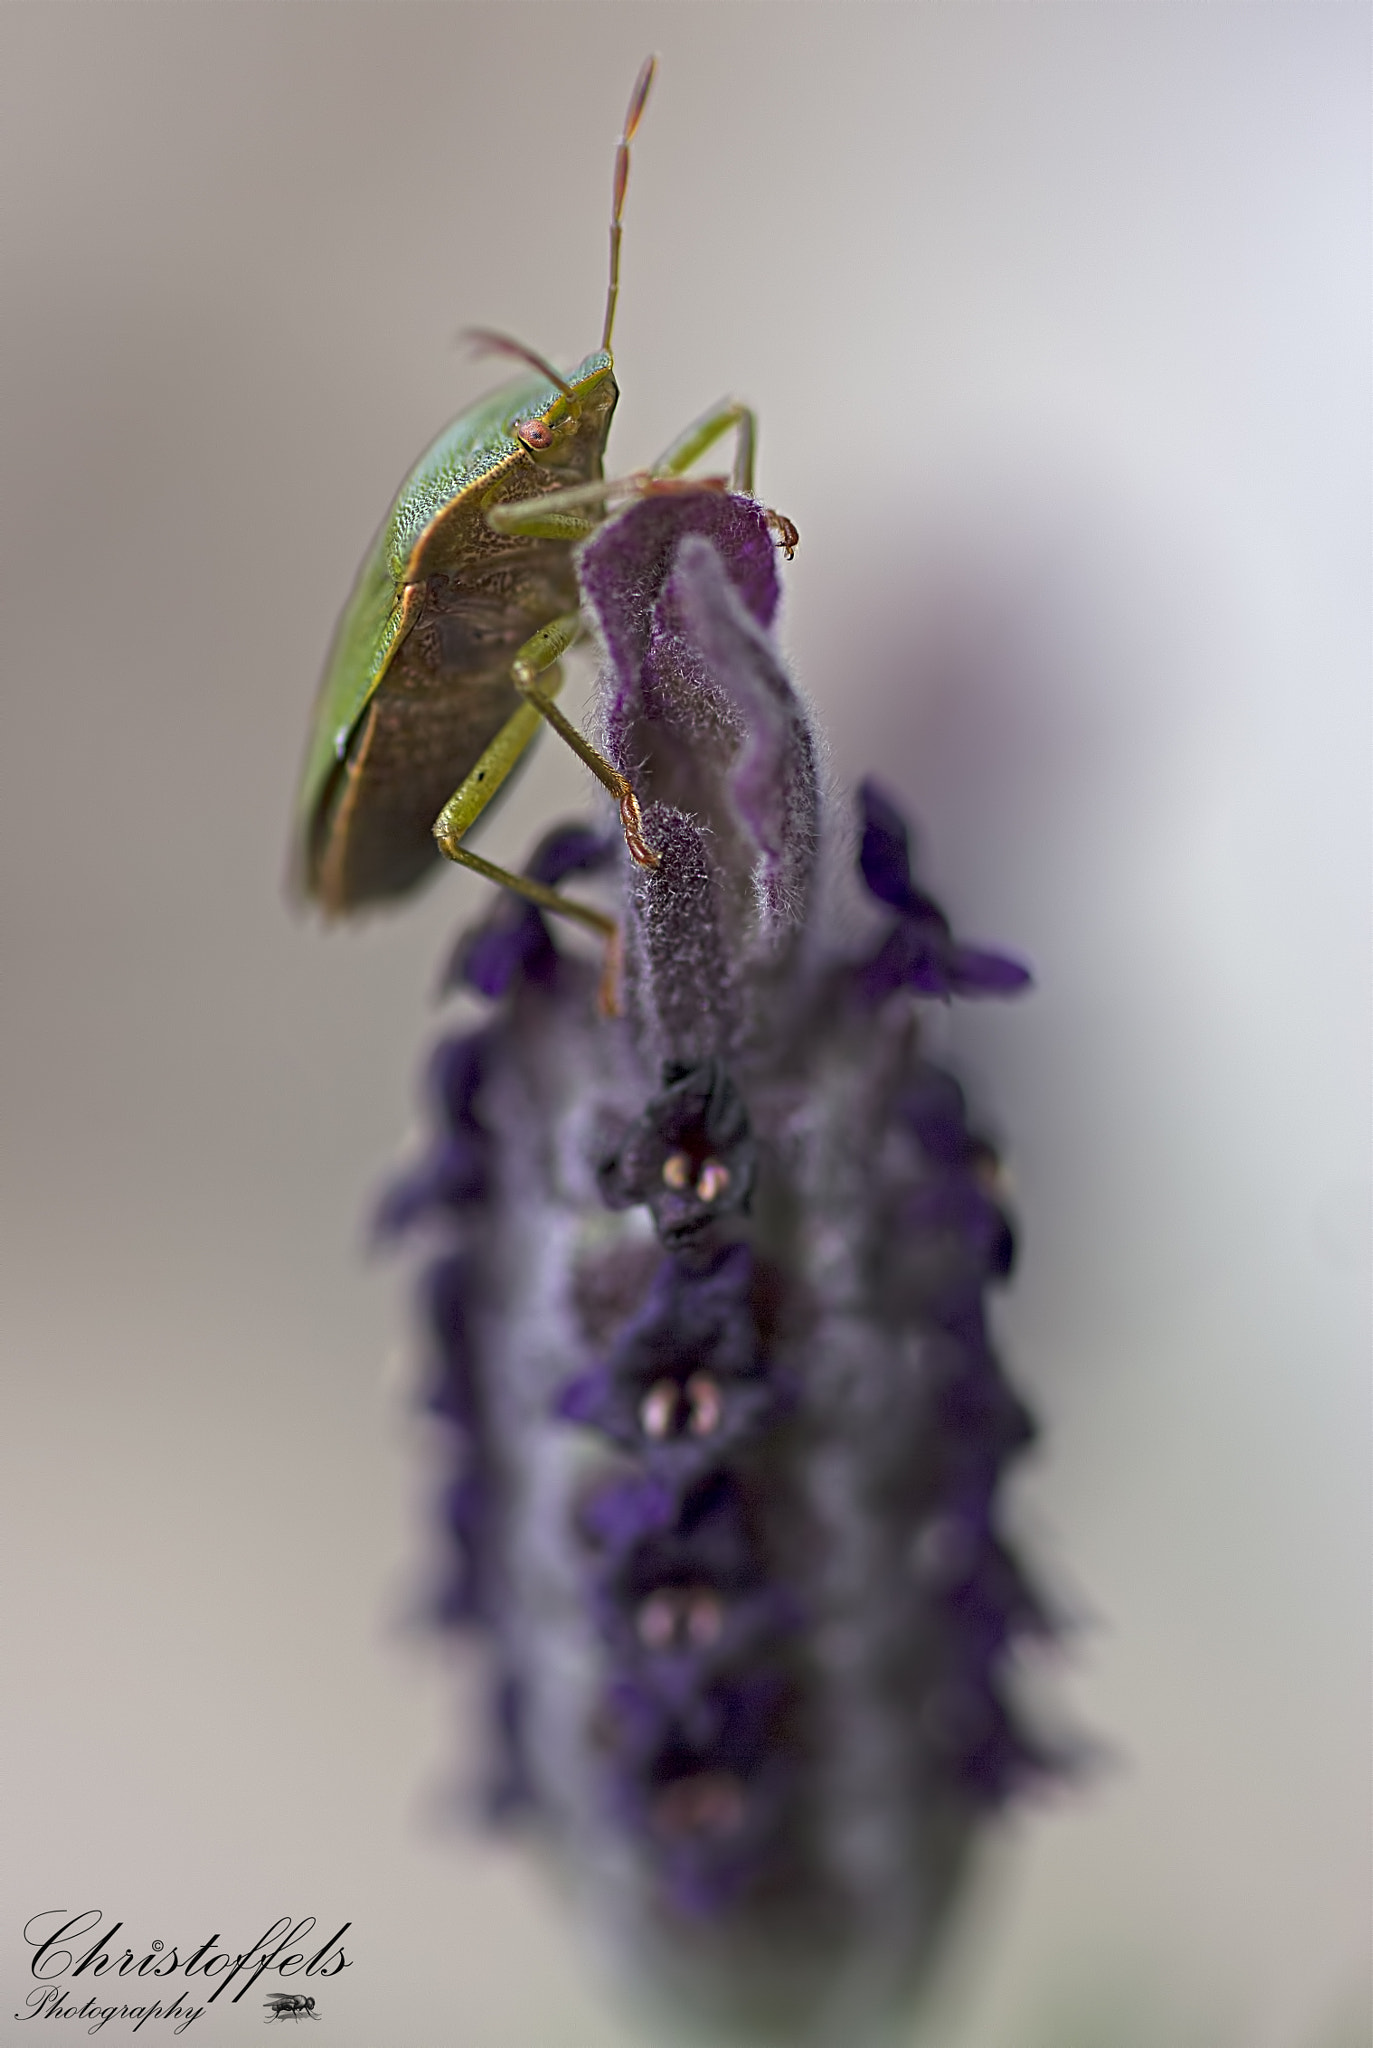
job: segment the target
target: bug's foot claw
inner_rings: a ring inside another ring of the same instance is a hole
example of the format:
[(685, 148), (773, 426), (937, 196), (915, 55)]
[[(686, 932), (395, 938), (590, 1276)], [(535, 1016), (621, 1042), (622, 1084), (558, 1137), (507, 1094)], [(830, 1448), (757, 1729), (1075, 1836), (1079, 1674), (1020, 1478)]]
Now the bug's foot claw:
[(637, 865), (652, 869), (659, 868), (661, 861), (659, 854), (649, 847), (643, 836), (642, 819), (638, 802), (632, 791), (627, 789), (619, 801), (620, 819), (627, 849)]
[(792, 520), (768, 507), (765, 514), (768, 525), (787, 561), (793, 560), (799, 541), (799, 532)]

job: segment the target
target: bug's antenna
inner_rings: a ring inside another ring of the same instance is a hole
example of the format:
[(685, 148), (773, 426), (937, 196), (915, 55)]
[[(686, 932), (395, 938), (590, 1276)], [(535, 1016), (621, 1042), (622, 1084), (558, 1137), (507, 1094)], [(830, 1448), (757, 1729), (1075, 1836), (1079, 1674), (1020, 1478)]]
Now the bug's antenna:
[(610, 257), (609, 278), (601, 350), (609, 354), (618, 297), (623, 208), (629, 171), (630, 146), (639, 125), (656, 69), (656, 56), (650, 55), (643, 64), (631, 95), (615, 160), (610, 238)]
[(572, 388), (547, 359), (514, 338), (495, 330), (473, 328), (463, 330), (463, 338), (479, 353), (497, 353), (512, 356), (530, 365), (544, 375), (568, 398), (573, 398)]

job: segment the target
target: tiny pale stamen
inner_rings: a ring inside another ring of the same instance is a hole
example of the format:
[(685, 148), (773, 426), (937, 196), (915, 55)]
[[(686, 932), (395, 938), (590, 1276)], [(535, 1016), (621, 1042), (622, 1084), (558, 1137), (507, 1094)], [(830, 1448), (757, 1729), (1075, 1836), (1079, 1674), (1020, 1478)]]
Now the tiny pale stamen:
[(663, 1650), (671, 1644), (677, 1633), (678, 1621), (676, 1597), (669, 1591), (661, 1590), (649, 1596), (640, 1606), (637, 1617), (637, 1633), (645, 1647), (654, 1650)]
[(716, 1595), (707, 1589), (699, 1588), (688, 1594), (686, 1604), (686, 1632), (693, 1647), (703, 1649), (711, 1647), (719, 1638), (723, 1622), (721, 1603)]
[(685, 1391), (690, 1406), (689, 1431), (696, 1436), (709, 1436), (717, 1430), (721, 1422), (723, 1404), (718, 1384), (708, 1374), (696, 1373), (686, 1382)]
[(667, 1437), (676, 1418), (679, 1399), (679, 1389), (673, 1381), (660, 1380), (651, 1387), (640, 1404), (639, 1421), (645, 1435), (654, 1440), (661, 1440)]
[(713, 1201), (728, 1188), (731, 1176), (728, 1168), (718, 1161), (708, 1160), (704, 1165), (696, 1184), (696, 1192), (700, 1199), (708, 1203)]
[(690, 1184), (691, 1164), (688, 1154), (681, 1152), (672, 1153), (665, 1161), (661, 1171), (661, 1176), (665, 1185), (675, 1191), (682, 1191)]

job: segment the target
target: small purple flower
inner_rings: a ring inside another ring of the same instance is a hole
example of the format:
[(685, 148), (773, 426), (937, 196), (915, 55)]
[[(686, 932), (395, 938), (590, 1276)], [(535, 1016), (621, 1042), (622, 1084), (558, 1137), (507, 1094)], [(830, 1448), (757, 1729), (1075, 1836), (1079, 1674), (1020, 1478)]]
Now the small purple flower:
[(790, 2041), (857, 2038), (919, 1978), (985, 1811), (1056, 1763), (1014, 1702), (1015, 1646), (1052, 1628), (1001, 1524), (1001, 1479), (1034, 1431), (995, 1354), (986, 1297), (1009, 1276), (1015, 1247), (993, 1147), (971, 1124), (960, 1087), (923, 1049), (922, 1004), (1024, 989), (1029, 971), (1008, 957), (965, 944), (912, 874), (907, 827), (889, 796), (863, 785), (856, 870), (843, 820), (824, 806), (809, 727), (769, 634), (778, 599), (774, 548), (760, 509), (708, 491), (645, 497), (583, 548), (580, 580), (607, 655), (599, 708), (605, 752), (635, 783), (658, 869), (634, 868), (607, 835), (563, 826), (543, 839), (530, 870), (550, 885), (577, 871), (617, 901), (623, 941), (621, 1015), (608, 1019), (596, 1000), (600, 969), (532, 907), (504, 898), (459, 945), (449, 977), (492, 1004), (482, 1028), (444, 1042), (430, 1072), (434, 1140), (381, 1206), (384, 1232), (423, 1226), (440, 1244), (426, 1284), (427, 1400), (449, 1444), (442, 1616), (486, 1633), (493, 1672), (491, 1809), (528, 1811), (581, 1873), (638, 1971), (721, 2027), (745, 2024)]
[[(499, 898), (486, 920), (462, 935), (441, 979), (441, 991), (447, 992), (464, 985), (494, 1000), (506, 995), (517, 977), (547, 988), (555, 984), (561, 959), (543, 916), (534, 905), (508, 893)], [(610, 864), (619, 852), (616, 837), (574, 823), (555, 827), (538, 844), (525, 872), (549, 887), (578, 872), (593, 872)]]
[(738, 1242), (708, 1264), (665, 1257), (640, 1311), (629, 1321), (607, 1359), (563, 1386), (554, 1405), (559, 1416), (592, 1428), (638, 1456), (649, 1471), (671, 1474), (679, 1483), (711, 1465), (775, 1421), (788, 1406), (789, 1382), (768, 1364), (753, 1307), (755, 1264), (749, 1245)]
[(619, 1665), (676, 1699), (700, 1684), (703, 1673), (724, 1669), (785, 1637), (803, 1618), (801, 1603), (768, 1578), (746, 1490), (738, 1473), (717, 1467), (690, 1484), (673, 1499), (666, 1523), (617, 1543), (609, 1531), (602, 1541), (604, 1564), (595, 1579), (599, 1626)]
[(481, 1081), (487, 1033), (478, 1032), (439, 1043), (431, 1061), (427, 1090), (436, 1128), (430, 1148), (411, 1171), (391, 1185), (377, 1209), (372, 1227), (382, 1241), (401, 1234), (429, 1215), (455, 1214), (486, 1199), (489, 1139), (473, 1107)]
[(912, 881), (908, 827), (894, 804), (871, 779), (859, 787), (862, 818), (859, 870), (872, 896), (896, 909), (899, 916), (861, 976), (862, 992), (875, 1002), (903, 985), (928, 996), (1011, 995), (1030, 986), (1030, 971), (1012, 958), (957, 942), (942, 908)]
[(719, 1219), (747, 1212), (755, 1178), (756, 1154), (742, 1097), (719, 1060), (707, 1060), (693, 1064), (670, 1061), (663, 1066), (662, 1088), (619, 1142), (600, 1162), (598, 1176), (603, 1200), (613, 1209), (646, 1205), (664, 1246), (678, 1250), (709, 1235)]

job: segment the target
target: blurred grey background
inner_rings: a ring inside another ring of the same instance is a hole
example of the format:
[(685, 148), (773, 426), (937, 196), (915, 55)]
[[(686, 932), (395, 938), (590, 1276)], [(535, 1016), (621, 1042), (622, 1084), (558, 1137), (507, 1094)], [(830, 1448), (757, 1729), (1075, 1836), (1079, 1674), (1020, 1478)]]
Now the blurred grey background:
[[(462, 1827), (465, 1675), (409, 1626), (424, 1555), (425, 1447), (406, 1405), (403, 1290), (362, 1257), (364, 1212), (409, 1126), (437, 959), (485, 892), (455, 873), (393, 920), (322, 934), (283, 902), (287, 821), (317, 670), (356, 563), (410, 460), (492, 375), (453, 345), (462, 324), (502, 325), (568, 363), (598, 338), (611, 155), (627, 91), (648, 48), (663, 58), (629, 192), (614, 461), (633, 467), (724, 391), (760, 408), (760, 491), (801, 527), (782, 632), (844, 780), (875, 766), (921, 817), (929, 874), (968, 931), (1036, 961), (1034, 1000), (954, 1020), (954, 1051), (1012, 1157), (1026, 1251), (1001, 1334), (1047, 1437), (1016, 1485), (1019, 1521), (1082, 1621), (1060, 1690), (1112, 1754), (1097, 1783), (1003, 1829), (918, 2039), (947, 2048), (1312, 2048), (1357, 2034), (1367, 1966), (1368, 39), (1363, 6), (7, 6), (0, 14), (4, 666), (4, 1501), (8, 1561), (0, 2035), (28, 1987), (21, 1923), (42, 1908), (99, 1906), (136, 1940), (245, 1942), (283, 1911), (351, 1922), (352, 1971), (320, 1995), (339, 2048), (612, 2048), (643, 2039), (582, 1962), (557, 1890), (536, 1865)], [(586, 806), (581, 770), (547, 744), (481, 848), (517, 858), (548, 815)], [(247, 2039), (253, 2001), (196, 2023), (199, 2041)]]

